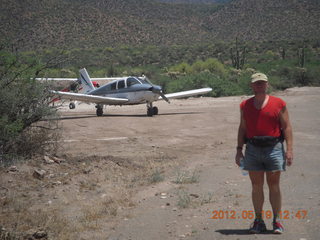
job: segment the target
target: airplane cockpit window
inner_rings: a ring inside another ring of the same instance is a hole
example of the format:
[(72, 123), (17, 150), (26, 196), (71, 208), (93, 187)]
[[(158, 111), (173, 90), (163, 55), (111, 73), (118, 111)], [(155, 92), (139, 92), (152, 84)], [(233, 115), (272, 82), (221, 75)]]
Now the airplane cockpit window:
[(117, 82), (115, 82), (111, 84), (111, 90), (116, 90), (116, 86)]
[(119, 82), (118, 80), (118, 89), (125, 88), (125, 84), (124, 80), (120, 80)]
[(127, 86), (129, 87), (136, 84), (142, 84), (135, 78), (130, 77), (130, 78), (127, 79)]
[(146, 78), (139, 78), (140, 82), (143, 84), (150, 84)]

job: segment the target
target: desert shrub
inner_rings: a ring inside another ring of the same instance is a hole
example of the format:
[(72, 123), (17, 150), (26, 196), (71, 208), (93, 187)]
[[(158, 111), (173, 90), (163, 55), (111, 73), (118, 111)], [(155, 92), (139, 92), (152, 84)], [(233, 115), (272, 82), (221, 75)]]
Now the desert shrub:
[(191, 67), (188, 63), (184, 62), (179, 64), (175, 66), (174, 65), (171, 69), (170, 67), (170, 71), (175, 71), (181, 73), (190, 73), (191, 71)]
[(204, 62), (204, 68), (212, 73), (219, 75), (217, 76), (225, 77), (227, 73), (227, 69), (226, 68), (218, 59), (210, 58)]
[(23, 58), (19, 53), (10, 51), (3, 44), (0, 53), (0, 161), (4, 162), (8, 157), (16, 155), (27, 157), (37, 152), (41, 152), (45, 149), (44, 145), (50, 145), (50, 135), (49, 133), (51, 129), (57, 130), (57, 126), (49, 119), (53, 117), (55, 113), (55, 109), (49, 106), (50, 94), (48, 90), (49, 86), (34, 79), (45, 66), (37, 61), (37, 59)]
[(184, 76), (181, 77), (176, 80), (171, 81), (166, 84), (167, 92), (173, 92), (194, 89), (206, 87), (210, 87), (213, 89), (212, 92), (208, 93), (208, 96), (218, 97), (220, 96), (239, 95), (244, 93), (241, 87), (237, 82), (231, 81), (228, 77), (224, 78), (212, 73), (208, 72), (201, 72), (201, 73)]

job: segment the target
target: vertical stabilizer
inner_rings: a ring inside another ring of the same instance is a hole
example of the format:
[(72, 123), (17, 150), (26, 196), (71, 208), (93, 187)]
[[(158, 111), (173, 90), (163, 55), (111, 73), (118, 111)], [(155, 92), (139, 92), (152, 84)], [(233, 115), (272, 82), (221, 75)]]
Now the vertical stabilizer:
[(80, 79), (82, 86), (84, 90), (84, 93), (86, 93), (90, 92), (95, 89), (92, 82), (86, 69), (84, 68), (79, 70), (80, 75)]

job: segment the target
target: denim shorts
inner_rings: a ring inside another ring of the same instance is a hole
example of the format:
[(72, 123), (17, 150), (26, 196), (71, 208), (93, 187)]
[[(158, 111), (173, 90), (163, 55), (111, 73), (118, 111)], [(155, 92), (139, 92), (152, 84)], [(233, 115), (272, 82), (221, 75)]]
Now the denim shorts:
[(285, 157), (284, 146), (282, 142), (278, 142), (276, 145), (269, 147), (258, 147), (251, 144), (247, 143), (245, 151), (244, 164), (244, 169), (250, 171), (285, 171), (286, 164)]

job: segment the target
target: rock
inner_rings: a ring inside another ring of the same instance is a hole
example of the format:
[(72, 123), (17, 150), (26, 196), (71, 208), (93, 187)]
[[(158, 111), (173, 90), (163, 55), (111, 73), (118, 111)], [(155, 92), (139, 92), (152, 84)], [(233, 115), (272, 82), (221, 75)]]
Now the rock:
[(10, 166), (8, 170), (8, 172), (18, 172), (18, 170), (17, 166)]
[(199, 196), (200, 195), (196, 194), (190, 193), (192, 194), (188, 194), (191, 196), (197, 198), (199, 198)]
[(85, 174), (89, 174), (91, 171), (91, 169), (89, 168), (87, 168), (83, 170), (84, 175)]
[(160, 196), (161, 199), (163, 199), (167, 198), (167, 193), (161, 193)]
[(52, 158), (54, 162), (60, 164), (61, 162), (65, 162), (65, 160), (54, 156)]
[(44, 231), (42, 230), (38, 230), (40, 231), (36, 231), (33, 235), (34, 238), (37, 239), (47, 238), (48, 234)]
[(63, 183), (60, 181), (55, 181), (57, 182), (52, 182), (52, 185), (61, 185)]
[(33, 177), (34, 177), (41, 180), (42, 179), (43, 179), (46, 173), (46, 171), (44, 170), (34, 170)]
[(47, 164), (52, 164), (56, 162), (50, 158), (50, 157), (45, 155), (44, 158), (44, 162)]
[(107, 196), (107, 194), (103, 194), (102, 193), (101, 198), (106, 198)]

